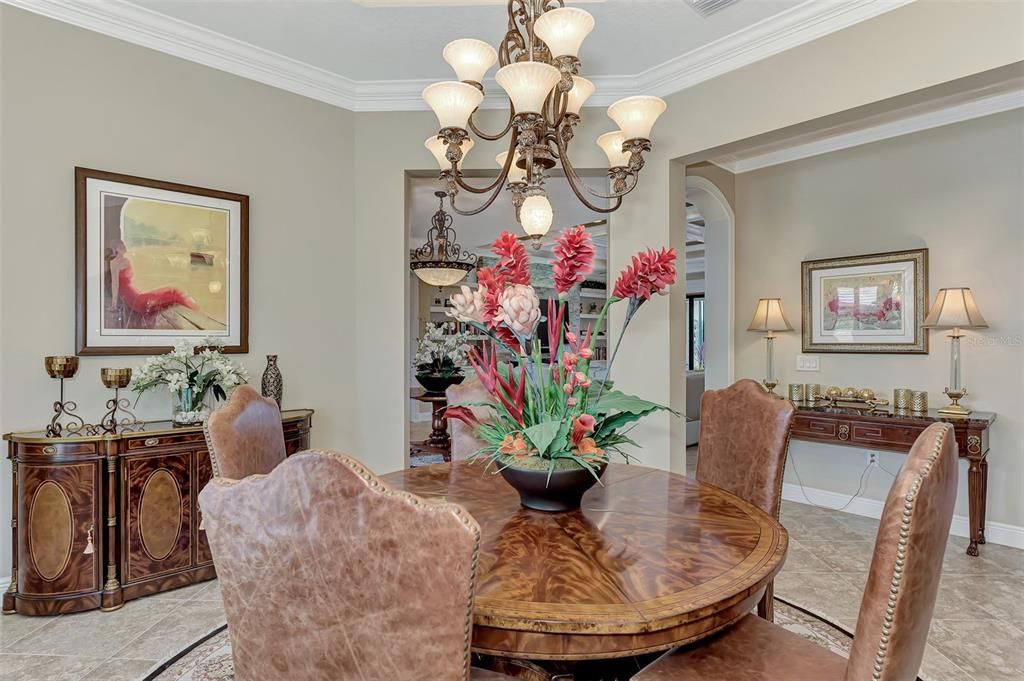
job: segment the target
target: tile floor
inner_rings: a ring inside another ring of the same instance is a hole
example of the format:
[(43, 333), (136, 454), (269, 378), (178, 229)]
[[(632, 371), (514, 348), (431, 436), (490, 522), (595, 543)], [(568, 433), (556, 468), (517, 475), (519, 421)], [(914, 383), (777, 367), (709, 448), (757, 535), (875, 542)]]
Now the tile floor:
[[(134, 601), (114, 613), (93, 612), (49, 618), (34, 618), (12, 615), (0, 617), (0, 678), (4, 681), (129, 681), (143, 678), (148, 671), (224, 621), (218, 586), (213, 581)], [(953, 536), (948, 543), (941, 585), (922, 672), (931, 681), (1005, 681), (1024, 677), (1024, 551), (991, 544), (984, 546), (978, 559), (964, 555), (965, 539)], [(784, 501), (782, 519), (792, 538), (786, 564), (775, 583), (777, 595), (854, 630), (878, 522), (871, 519)]]

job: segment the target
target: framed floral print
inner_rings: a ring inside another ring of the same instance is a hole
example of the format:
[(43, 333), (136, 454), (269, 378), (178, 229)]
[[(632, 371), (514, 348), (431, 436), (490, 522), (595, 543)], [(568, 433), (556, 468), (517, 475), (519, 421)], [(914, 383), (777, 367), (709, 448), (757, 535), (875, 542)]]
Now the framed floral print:
[(922, 327), (928, 299), (927, 248), (905, 251), (807, 261), (802, 263), (802, 352), (827, 353), (926, 354), (928, 350), (928, 335)]
[(248, 352), (248, 196), (239, 194), (83, 168), (76, 168), (76, 335), (79, 355), (155, 354), (168, 352), (178, 340), (212, 338), (222, 342), (226, 352)]

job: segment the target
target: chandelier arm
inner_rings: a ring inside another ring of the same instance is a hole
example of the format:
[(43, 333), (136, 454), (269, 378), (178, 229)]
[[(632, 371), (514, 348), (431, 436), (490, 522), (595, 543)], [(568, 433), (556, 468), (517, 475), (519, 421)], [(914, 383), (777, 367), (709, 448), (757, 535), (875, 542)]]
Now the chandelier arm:
[(512, 127), (515, 113), (511, 100), (509, 98), (509, 118), (506, 125), (499, 134), (492, 135), (484, 132), (478, 128), (474, 122), (473, 117), (479, 108), (475, 110), (470, 116), (468, 121), (471, 131), (476, 135), (482, 139), (490, 141), (495, 141), (504, 137)]
[(574, 181), (572, 175), (567, 172), (566, 177), (570, 187), (580, 202), (592, 211), (604, 214), (609, 214), (617, 210), (621, 205), (624, 194), (613, 197), (606, 198), (614, 198), (614, 203), (605, 209), (594, 205), (588, 200), (580, 190), (576, 183), (577, 180), (585, 188), (590, 191), (589, 187), (578, 178)]
[[(510, 148), (504, 164), (499, 175), (493, 183), (483, 188), (478, 188), (467, 184), (462, 180), (461, 173), (456, 170), (456, 163), (452, 163), (452, 175), (456, 184), (461, 188), (475, 194), (484, 194), (492, 191), (496, 189), (500, 191), (502, 185), (506, 182), (511, 166), (518, 137), (518, 133), (513, 133)], [(494, 201), (492, 198), (487, 205)]]
[(598, 198), (613, 200), (611, 199), (618, 199), (621, 204), (621, 198), (630, 193), (638, 184), (638, 173), (630, 173), (633, 182), (626, 189), (621, 192), (614, 192), (610, 194), (605, 194), (595, 190), (588, 185), (579, 175), (568, 158), (568, 154), (564, 146), (559, 141), (560, 158), (568, 180), (570, 185), (581, 200), (584, 200), (577, 189), (577, 185), (582, 187), (590, 194)]
[(491, 206), (501, 191), (500, 185), (483, 204), (476, 209), (468, 210), (462, 210), (455, 205), (455, 195), (450, 195), (450, 206), (457, 214), (464, 216), (472, 216), (481, 213)]

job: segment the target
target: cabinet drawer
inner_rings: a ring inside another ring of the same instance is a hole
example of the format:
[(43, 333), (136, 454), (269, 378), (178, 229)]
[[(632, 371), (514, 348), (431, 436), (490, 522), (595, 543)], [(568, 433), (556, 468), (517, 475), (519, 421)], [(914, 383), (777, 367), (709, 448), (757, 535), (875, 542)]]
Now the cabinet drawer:
[(193, 433), (186, 433), (165, 435), (145, 436), (145, 433), (127, 440), (127, 450), (134, 450), (181, 445), (191, 445), (198, 443), (205, 445), (205, 438), (203, 432), (197, 432)]
[(810, 417), (798, 417), (794, 419), (792, 429), (794, 434), (806, 435), (823, 438), (837, 438), (837, 424), (835, 421)]

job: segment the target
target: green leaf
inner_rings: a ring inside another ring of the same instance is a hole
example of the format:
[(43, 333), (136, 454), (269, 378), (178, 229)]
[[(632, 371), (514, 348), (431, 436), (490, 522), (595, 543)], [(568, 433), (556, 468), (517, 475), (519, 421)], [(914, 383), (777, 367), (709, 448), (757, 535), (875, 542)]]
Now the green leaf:
[(641, 413), (621, 412), (608, 417), (597, 423), (594, 439), (599, 442), (605, 437), (617, 429), (637, 421), (661, 407), (655, 406), (650, 409)]
[(591, 411), (599, 413), (608, 413), (613, 411), (626, 412), (633, 414), (646, 414), (655, 410), (668, 408), (653, 402), (632, 395), (628, 395), (619, 391), (612, 391), (605, 394), (594, 404), (589, 407)]
[(557, 436), (562, 426), (562, 422), (556, 421), (546, 421), (527, 428), (523, 432), (525, 437), (532, 442), (537, 449), (540, 456), (544, 456)]

